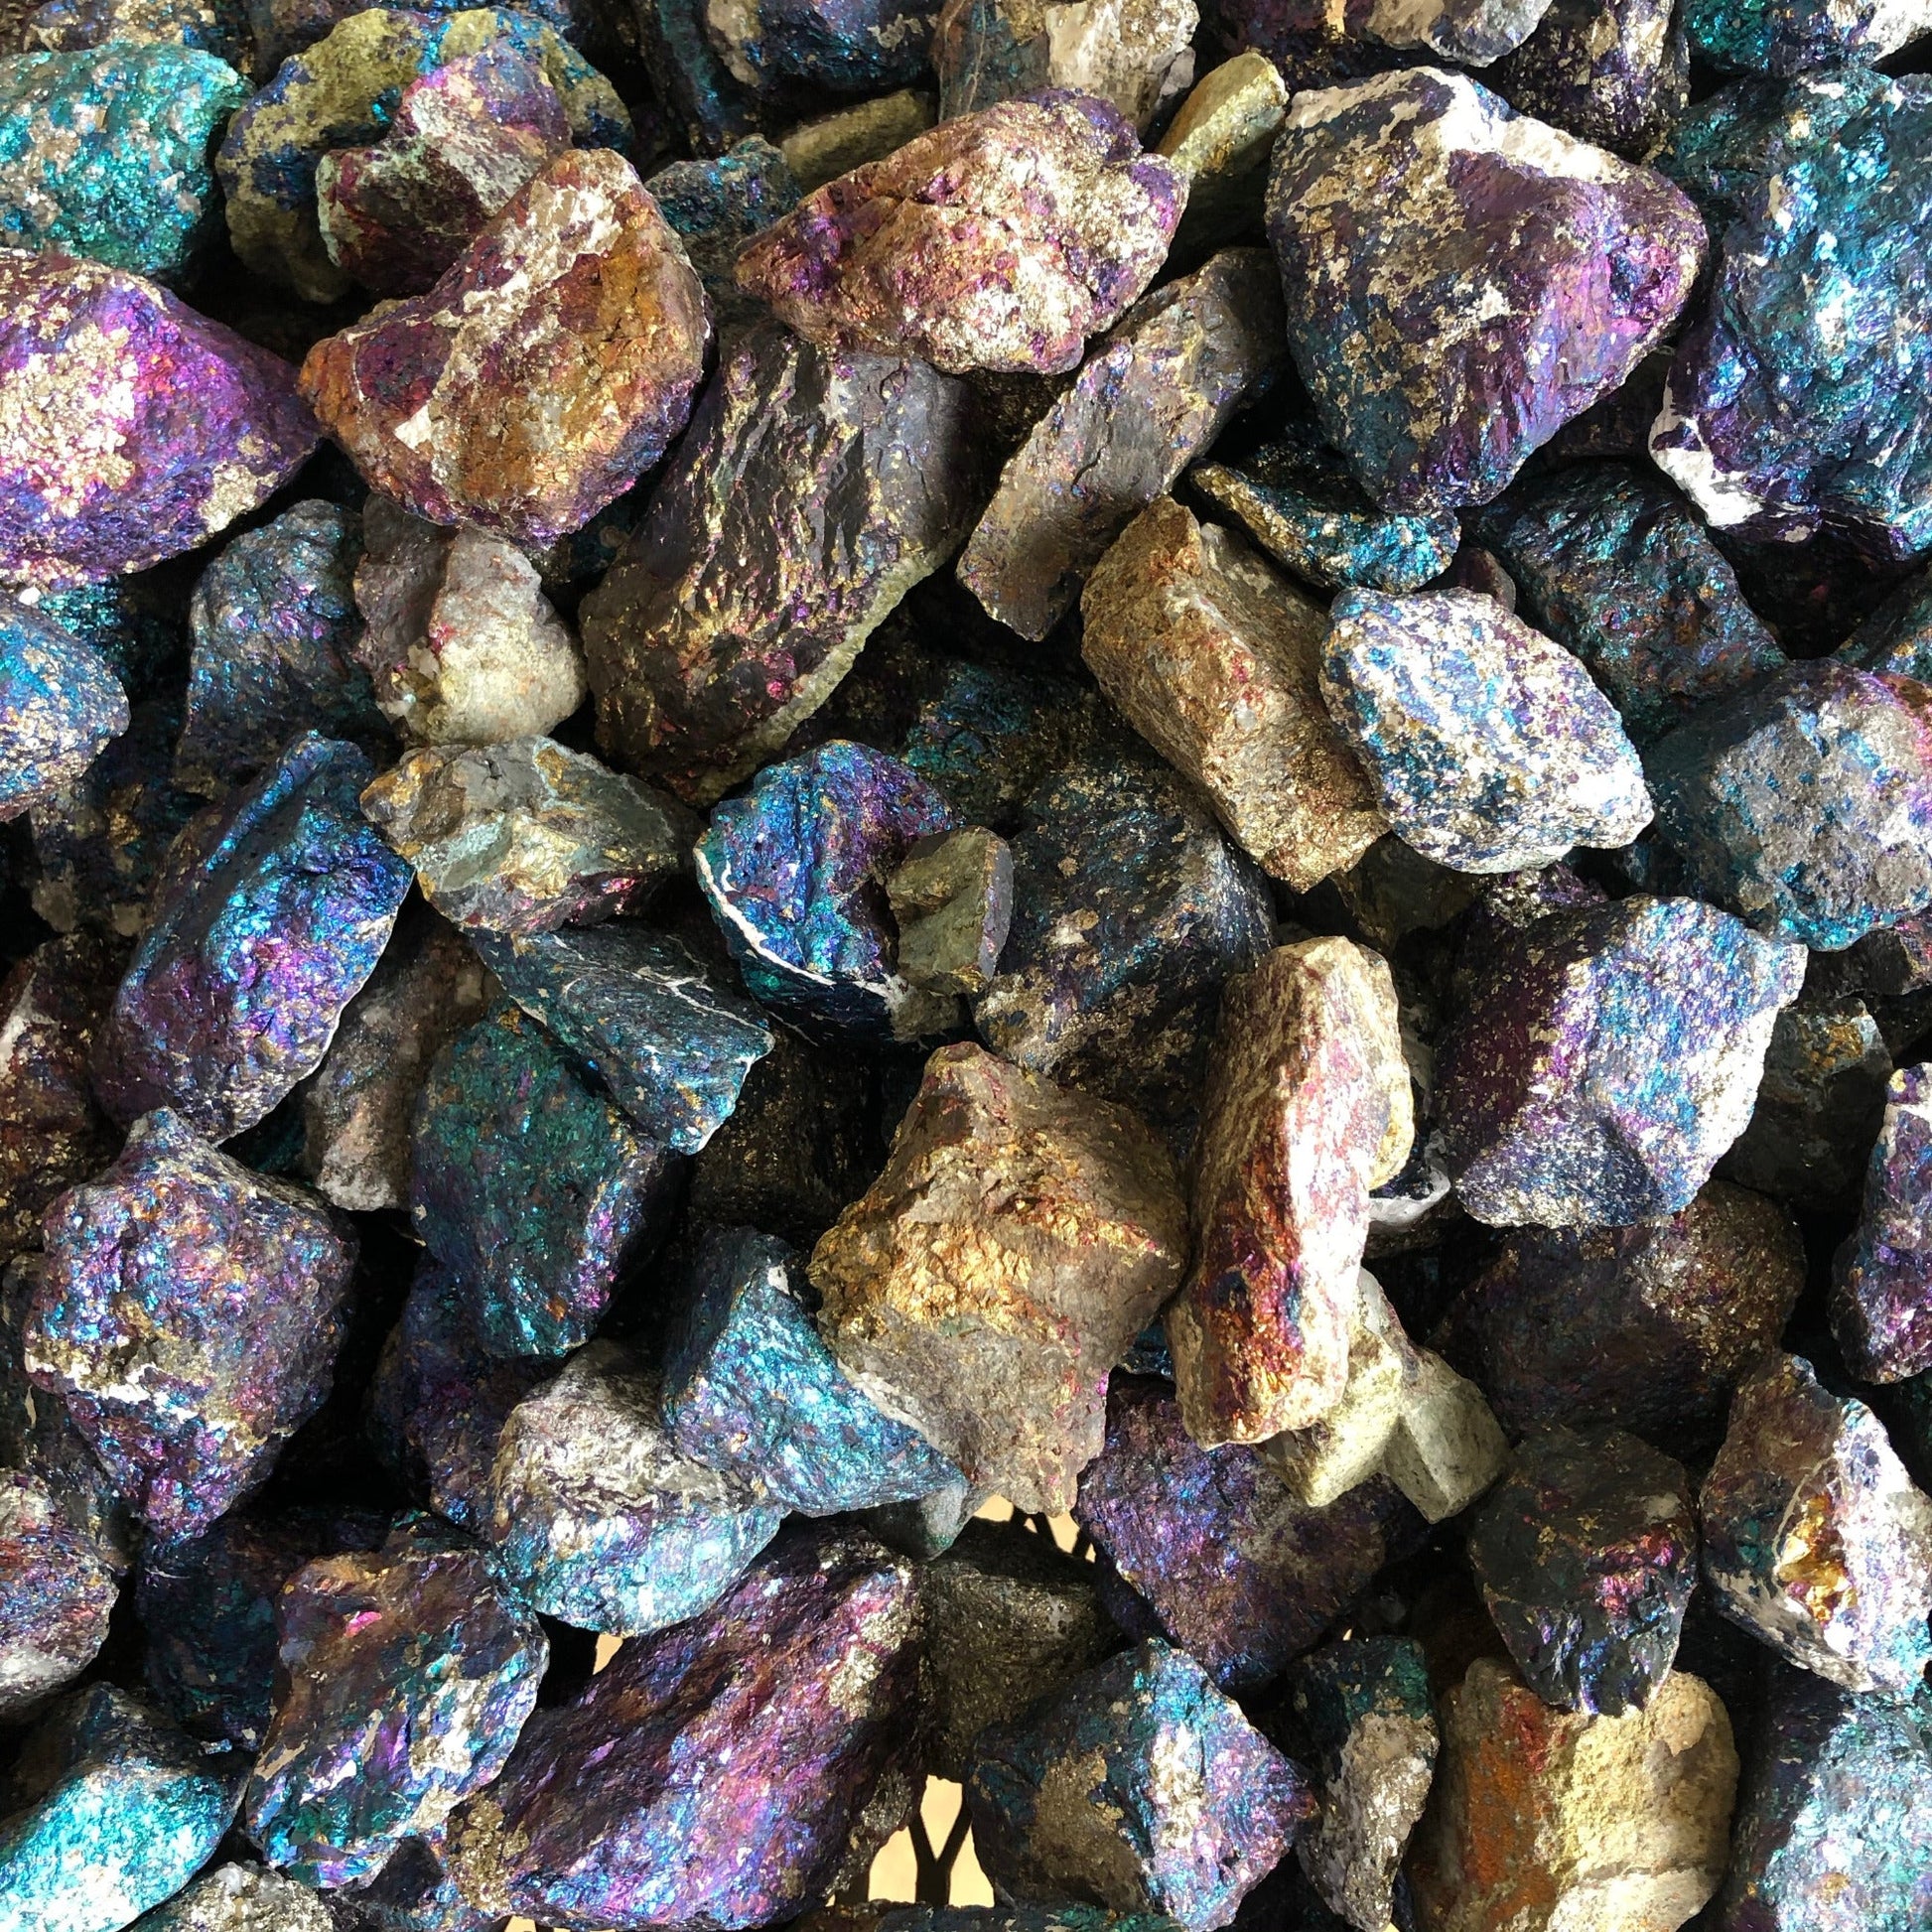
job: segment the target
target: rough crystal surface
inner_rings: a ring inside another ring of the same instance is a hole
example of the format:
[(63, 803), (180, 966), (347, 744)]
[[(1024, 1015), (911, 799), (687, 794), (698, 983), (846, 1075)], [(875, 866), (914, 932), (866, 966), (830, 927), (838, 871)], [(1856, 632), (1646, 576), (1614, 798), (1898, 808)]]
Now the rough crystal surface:
[(1686, 34), (1674, 8), (1657, 0), (1551, 0), (1532, 34), (1488, 70), (1488, 83), (1521, 112), (1541, 118), (1574, 135), (1638, 161), (1649, 158), (1684, 109), (1689, 93), (1689, 57)]
[(82, 779), (106, 746), (129, 728), (131, 717), (127, 697), (108, 660), (91, 646), (8, 597), (0, 596), (0, 822), (37, 808), (59, 807), (63, 794)]
[(1878, 1138), (1870, 1156), (1863, 1207), (1857, 1231), (1837, 1258), (1832, 1300), (1833, 1331), (1853, 1373), (1869, 1382), (1891, 1382), (1932, 1369), (1932, 1253), (1925, 1234), (1927, 1194), (1932, 1190), (1932, 1066), (1921, 1064), (1900, 1069), (1889, 1081)]
[(13, 1725), (33, 1716), (45, 1698), (84, 1671), (105, 1641), (119, 1584), (88, 1528), (72, 1519), (57, 1494), (37, 1474), (0, 1468), (0, 1720)]

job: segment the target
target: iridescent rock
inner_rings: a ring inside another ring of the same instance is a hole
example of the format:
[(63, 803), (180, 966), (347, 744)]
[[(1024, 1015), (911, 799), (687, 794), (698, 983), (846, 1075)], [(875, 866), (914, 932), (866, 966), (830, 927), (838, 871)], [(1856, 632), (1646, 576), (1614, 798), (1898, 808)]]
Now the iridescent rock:
[(339, 1920), (329, 1904), (310, 1887), (295, 1880), (255, 1866), (231, 1863), (213, 1867), (178, 1895), (138, 1920), (138, 1932), (339, 1932)]
[(516, 1600), (483, 1548), (426, 1517), (401, 1522), (378, 1552), (324, 1559), (295, 1573), (276, 1601), (282, 1687), (243, 1799), (242, 1824), (269, 1862), (312, 1883), (340, 1886), (374, 1876), (403, 1838), (440, 1827), (458, 1803), (498, 1775), (535, 1701), (549, 1646), (534, 1616)]
[(307, 501), (230, 540), (198, 580), (189, 616), (193, 649), (184, 727), (176, 750), (175, 780), (185, 789), (217, 798), (274, 762), (288, 741), (305, 730), (355, 741), (378, 753), (387, 737), (366, 672), (355, 659), (362, 626), (354, 602), (353, 577), (362, 552), (360, 518), (331, 502)]
[(1078, 1472), (1102, 1445), (1105, 1376), (1178, 1283), (1186, 1248), (1186, 1215), (1169, 1157), (1127, 1110), (1059, 1088), (968, 1044), (936, 1051), (897, 1137), (884, 1174), (816, 1245), (808, 1272), (824, 1301), (819, 1328), (844, 1370), (889, 1414), (912, 1426), (977, 1485), (997, 1489), (1024, 1510), (1050, 1513), (1070, 1505)]
[(208, 148), (224, 122), (249, 96), (243, 77), (210, 54), (180, 46), (119, 44), (99, 51), (25, 53), (0, 61), (0, 241), (10, 247), (57, 251), (165, 281), (177, 278), (207, 240), (218, 217)]
[(1265, 1684), (1325, 1631), (1389, 1559), (1398, 1504), (1384, 1484), (1361, 1488), (1328, 1507), (1311, 1508), (1300, 1502), (1252, 1449), (1237, 1445), (1204, 1450), (1186, 1434), (1173, 1391), (1161, 1382), (1117, 1372), (1109, 1385), (1106, 1444), (1080, 1479), (1074, 1514), (1101, 1554), (1103, 1597), (1126, 1628), (1161, 1634), (1191, 1653), (1223, 1689), (1237, 1695)]
[(461, 1808), (451, 1823), (450, 1859), (465, 1893), (489, 1911), (534, 1913), (553, 1926), (627, 1928), (707, 1924), (733, 1932), (789, 1917), (823, 1897), (845, 1869), (861, 1875), (888, 1831), (876, 1797), (918, 1721), (922, 1623), (914, 1568), (854, 1531), (812, 1527), (789, 1535), (727, 1595), (694, 1621), (622, 1649), (575, 1704), (534, 1717), (498, 1783)]
[(262, 502), (294, 474), (315, 448), (320, 434), (286, 364), (136, 276), (62, 255), (0, 249), (0, 379), (7, 401), (0, 413), (0, 583), (63, 587), (113, 577), (193, 549)]
[(1708, 1902), (1724, 1876), (1738, 1764), (1725, 1708), (1702, 1679), (1680, 1672), (1668, 1676), (1644, 1709), (1612, 1717), (1560, 1712), (1544, 1704), (1493, 1658), (1479, 1658), (1439, 1704), (1444, 1745), (1431, 1806), (1416, 1837), (1408, 1866), (1422, 1922), (1437, 1932), (1491, 1932), (1505, 1922), (1517, 1932), (1555, 1932), (1572, 1925), (1674, 1931)]
[(733, 76), (756, 101), (778, 102), (801, 93), (871, 94), (921, 80), (927, 71), (926, 53), (940, 0), (711, 0), (703, 18), (713, 45)]
[(1894, 1382), (1932, 1368), (1932, 1245), (1926, 1240), (1926, 1201), (1932, 1190), (1932, 1064), (1901, 1067), (1889, 1080), (1876, 1144), (1871, 1150), (1859, 1228), (1837, 1257), (1831, 1301), (1832, 1326), (1850, 1370), (1863, 1381)]
[(1265, 249), (1225, 249), (1194, 274), (1165, 287), (1138, 306), (1088, 359), (1073, 382), (1051, 404), (1010, 461), (955, 569), (992, 618), (1030, 638), (1042, 639), (1079, 599), (1082, 585), (1119, 533), (1215, 441), (1242, 401), (1279, 371), (1286, 361), (1278, 277)]
[(705, 28), (706, 0), (633, 0), (628, 12), (635, 22), (638, 51), (655, 92), (672, 121), (682, 128), (692, 153), (702, 156), (717, 155), (756, 130), (758, 122), (757, 105), (733, 75), (711, 42)]
[(606, 149), (559, 154), (506, 204), (428, 292), (376, 313), (311, 348), (300, 380), (318, 415), (374, 486), (432, 522), (471, 524), (518, 543), (541, 545), (581, 526), (656, 463), (689, 416), (711, 332), (702, 288), (680, 244), (626, 160)]
[(970, 827), (916, 839), (884, 881), (897, 932), (896, 962), (902, 977), (922, 991), (952, 997), (977, 997), (993, 979), (1010, 929), (1013, 909), (1013, 863), (1007, 842), (982, 827)]
[(857, 744), (836, 740), (802, 757), (762, 769), (748, 792), (717, 805), (695, 855), (698, 882), (750, 990), (762, 1002), (789, 1012), (804, 1026), (867, 1037), (914, 1039), (954, 1023), (956, 1001), (920, 992), (897, 972), (892, 922), (878, 886), (920, 838), (955, 829), (951, 812), (938, 792), (900, 761)]
[(1479, 531), (1521, 589), (1521, 615), (1580, 658), (1617, 706), (1626, 731), (1642, 749), (1702, 706), (1751, 687), (1782, 666), (1784, 654), (1741, 593), (1730, 565), (1711, 540), (1703, 522), (1673, 493), (1632, 466), (1617, 463), (1582, 465), (1518, 486), (1480, 518)]
[(1152, 1638), (1082, 1676), (1041, 1711), (983, 1734), (967, 1791), (980, 1863), (1009, 1896), (1050, 1898), (1085, 1892), (1119, 1912), (1163, 1912), (1193, 1932), (1210, 1932), (1232, 1921), (1243, 1897), (1285, 1855), (1316, 1804), (1305, 1775), (1261, 1735), (1188, 1655)]
[(534, 1021), (506, 1001), (438, 1053), (423, 1089), (414, 1125), (411, 1214), (417, 1237), (463, 1284), (478, 1339), (499, 1356), (560, 1355), (587, 1339), (605, 1312), (616, 1282), (629, 1261), (660, 1237), (677, 1188), (672, 1158), (661, 1145), (638, 1135), (628, 1120), (583, 1077)]
[(381, 1873), (335, 1909), (359, 1914), (356, 1932), (365, 1925), (372, 1932), (501, 1932), (503, 1919), (480, 1911), (466, 1900), (445, 1862), (446, 1834), (439, 1833), (406, 1839)]
[[(979, 503), (969, 389), (921, 362), (823, 352), (769, 323), (731, 344), (638, 528), (581, 614), (603, 748), (629, 768), (664, 777), (681, 795), (709, 801), (755, 770), (828, 698), (876, 627), (905, 592), (945, 561), (964, 534)], [(828, 522), (825, 505), (835, 499), (842, 513)]]
[(939, 118), (945, 121), (1047, 88), (1079, 90), (1106, 100), (1145, 135), (1193, 77), (1192, 38), (1199, 19), (1193, 0), (949, 0), (938, 9), (931, 39), (931, 60), (939, 80)]
[(20, 39), (23, 47), (69, 53), (116, 42), (191, 47), (212, 54), (243, 72), (251, 72), (249, 27), (230, 0), (49, 0), (29, 15)]
[(0, 595), (0, 822), (57, 802), (64, 791), (80, 781), (108, 743), (127, 730), (131, 719), (127, 698), (109, 663), (99, 652), (14, 600)]
[(217, 821), (174, 851), (151, 917), (97, 1043), (94, 1086), (108, 1112), (121, 1122), (159, 1106), (170, 1106), (202, 1132), (223, 1140), (264, 1118), (323, 1059), (346, 1005), (374, 970), (410, 883), (410, 873), (362, 818), (355, 800), (371, 774), (367, 759), (352, 746), (308, 735), (296, 740), (256, 783), (236, 796)]
[[(973, 369), (1060, 372), (1078, 364), (1086, 339), (1112, 326), (1150, 282), (1165, 256), (1186, 196), (1185, 177), (1168, 161), (1142, 153), (1131, 126), (1107, 102), (1064, 91), (998, 104), (939, 126), (893, 155), (826, 186), (746, 248), (739, 262), (739, 284), (808, 339), (827, 347), (917, 354), (951, 374)], [(949, 185), (944, 203), (926, 201), (929, 181), (942, 174)]]
[(1359, 1932), (1384, 1932), (1394, 1916), (1392, 1895), (1402, 1858), (1429, 1795), (1440, 1739), (1422, 1646), (1407, 1638), (1369, 1636), (1333, 1644), (1298, 1662), (1290, 1676), (1290, 1704), (1298, 1730), (1311, 1744), (1320, 1812), (1295, 1846), (1301, 1867), (1325, 1904)]
[(197, 1745), (139, 1703), (104, 1683), (71, 1694), (30, 1736), (9, 1785), (10, 1815), (0, 1822), (0, 1932), (115, 1932), (181, 1889), (212, 1855), (234, 1812), (239, 1784), (229, 1764), (207, 1757)]
[(550, 931), (566, 923), (587, 924), (636, 908), (658, 887), (679, 873), (700, 827), (694, 814), (586, 756), (540, 737), (482, 747), (438, 746), (413, 752), (374, 780), (361, 795), (363, 812), (415, 872), (425, 898), (456, 925), (511, 934)]
[(1919, 1686), (1932, 1654), (1926, 1619), (1932, 1608), (1932, 1499), (1912, 1485), (1877, 1419), (1863, 1403), (1828, 1393), (1802, 1356), (1771, 1354), (1743, 1379), (1733, 1396), (1728, 1433), (1701, 1491), (1705, 1575), (1724, 1612), (1794, 1662), (1850, 1690), (1903, 1699)]
[[(1652, 457), (1714, 526), (1753, 537), (1800, 541), (1829, 524), (1876, 555), (1906, 560), (1932, 547), (1932, 456), (1911, 432), (1927, 349), (1928, 297), (1918, 270), (1916, 244), (1932, 196), (1932, 80), (1852, 69), (1841, 73), (1725, 89), (1681, 120), (1660, 162), (1702, 205), (1719, 249), (1716, 273), (1703, 316), (1680, 341), (1650, 441)], [(1821, 296), (1820, 260), (1833, 262), (1843, 297)], [(1856, 332), (1843, 332), (1840, 304), (1860, 317)]]
[[(1383, 509), (1416, 511), (1486, 502), (1501, 491), (1530, 453), (1622, 380), (1673, 322), (1702, 266), (1705, 233), (1691, 203), (1663, 179), (1512, 111), (1469, 77), (1427, 69), (1404, 70), (1306, 95), (1293, 104), (1273, 159), (1268, 229), (1283, 268), (1292, 349), (1328, 440), (1347, 456), (1356, 478)], [(1406, 182), (1399, 205), (1383, 199), (1392, 169)]]
[(1193, 1191), (1197, 1247), (1188, 1284), (1164, 1318), (1189, 1435), (1202, 1445), (1259, 1441), (1314, 1423), (1340, 1400), (1346, 1382), (1371, 1189), (1394, 1176), (1408, 1159), (1414, 1130), (1411, 1081), (1400, 1037), (1395, 990), (1385, 961), (1344, 938), (1324, 938), (1277, 949), (1226, 988), (1206, 1097)]
[(1278, 68), (1263, 55), (1250, 50), (1212, 69), (1189, 92), (1159, 141), (1158, 152), (1175, 164), (1189, 179), (1188, 201), (1175, 236), (1176, 253), (1224, 241), (1259, 228), (1270, 153), (1285, 116), (1288, 89)]
[(1707, 708), (1652, 749), (1647, 768), (1657, 801), (1659, 831), (1684, 859), (1694, 888), (1770, 932), (1826, 952), (1844, 949), (1871, 929), (1926, 909), (1932, 897), (1932, 689), (1826, 660), (1789, 666), (1753, 691)]
[(1320, 691), (1342, 736), (1356, 755), (1395, 832), (1427, 857), (1451, 868), (1484, 874), (1532, 870), (1557, 862), (1576, 844), (1616, 848), (1631, 843), (1651, 819), (1651, 801), (1640, 761), (1613, 708), (1576, 658), (1486, 596), (1456, 590), (1398, 597), (1351, 590), (1336, 599), (1320, 660)]
[(1722, 71), (1784, 76), (1845, 65), (1871, 67), (1932, 30), (1932, 17), (1920, 0), (1858, 0), (1852, 5), (1826, 6), (1815, 0), (1691, 0), (1684, 10), (1684, 29), (1697, 56)]
[(599, 1340), (578, 1351), (554, 1380), (514, 1407), (499, 1434), (491, 1479), (488, 1533), (503, 1567), (537, 1608), (576, 1626), (625, 1636), (643, 1635), (694, 1617), (712, 1605), (773, 1537), (785, 1517), (784, 1505), (762, 1498), (751, 1482), (696, 1462), (681, 1450), (662, 1423), (662, 1379), (614, 1343)]
[(330, 150), (317, 163), (315, 180), (318, 227), (330, 260), (364, 287), (382, 296), (422, 295), (460, 257), (483, 227), (532, 177), (573, 144), (565, 104), (536, 62), (509, 43), (498, 41), (409, 81), (377, 146)]
[(105, 1640), (120, 1586), (103, 1553), (83, 1524), (76, 1523), (45, 1481), (25, 1470), (0, 1469), (0, 1722), (14, 1725), (34, 1715), (46, 1698), (86, 1669)]
[(681, 239), (720, 325), (756, 319), (760, 309), (738, 291), (735, 274), (736, 255), (745, 242), (796, 207), (802, 192), (782, 152), (760, 136), (753, 135), (716, 158), (676, 162), (649, 177), (644, 183), (668, 223)]
[(1839, 659), (1868, 671), (1893, 673), (1932, 683), (1932, 573), (1918, 571), (1866, 615), (1835, 653)]
[[(933, 95), (908, 88), (853, 104), (793, 125), (778, 139), (779, 150), (801, 197), (870, 162), (884, 159), (931, 127), (934, 121)], [(737, 289), (734, 261), (731, 277), (738, 304), (760, 314), (762, 306)]]
[(663, 1422), (679, 1451), (807, 1516), (823, 1516), (920, 1497), (959, 1479), (958, 1471), (913, 1430), (884, 1414), (855, 1386), (822, 1341), (812, 1320), (813, 1300), (785, 1244), (748, 1229), (713, 1230), (701, 1240), (684, 1287), (686, 1305), (664, 1364)]
[(1637, 896), (1619, 902), (1559, 912), (1535, 922), (1479, 966), (1468, 1004), (1452, 1025), (1441, 1055), (1439, 1089), (1448, 1163), (1464, 1208), (1490, 1225), (1622, 1226), (1675, 1213), (1687, 1206), (1748, 1120), (1776, 1013), (1797, 998), (1804, 970), (1803, 948), (1761, 938), (1730, 916), (1695, 900)]
[(1160, 498), (1128, 527), (1095, 569), (1082, 603), (1081, 654), (1108, 697), (1166, 759), (1204, 790), (1229, 831), (1251, 857), (1299, 893), (1356, 862), (1387, 828), (1366, 777), (1327, 714), (1318, 685), (1319, 651), (1328, 624), (1324, 611), (1217, 525), (1202, 525), (1173, 498)]
[(1538, 117), (1571, 134), (1636, 160), (1648, 159), (1684, 109), (1689, 96), (1689, 55), (1683, 27), (1664, 0), (1551, 0), (1532, 34), (1487, 70), (1486, 81), (1521, 113)]

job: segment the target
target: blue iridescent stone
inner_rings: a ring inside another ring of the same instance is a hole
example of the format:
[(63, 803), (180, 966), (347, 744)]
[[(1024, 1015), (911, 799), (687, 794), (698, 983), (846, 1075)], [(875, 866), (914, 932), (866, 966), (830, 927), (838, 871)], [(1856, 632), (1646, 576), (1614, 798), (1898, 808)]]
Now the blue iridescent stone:
[(107, 660), (96, 650), (13, 600), (0, 597), (0, 822), (47, 803), (80, 779), (108, 743), (127, 730), (131, 718), (127, 699)]
[(800, 200), (800, 187), (779, 149), (755, 134), (715, 158), (674, 162), (644, 182), (668, 223), (679, 235), (719, 320), (751, 320), (761, 312), (760, 306), (738, 290), (735, 277), (736, 255), (743, 243), (789, 211)]

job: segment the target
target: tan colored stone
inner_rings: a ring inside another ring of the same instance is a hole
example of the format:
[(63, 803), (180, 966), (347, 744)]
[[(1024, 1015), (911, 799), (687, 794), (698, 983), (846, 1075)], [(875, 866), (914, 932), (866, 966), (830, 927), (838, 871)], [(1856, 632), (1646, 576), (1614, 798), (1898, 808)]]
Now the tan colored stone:
[(902, 89), (797, 123), (776, 142), (802, 194), (808, 194), (841, 175), (887, 156), (933, 125), (935, 107), (930, 95), (911, 89)]
[(1158, 145), (1158, 152), (1179, 164), (1190, 176), (1189, 204), (1176, 236), (1177, 247), (1221, 241), (1260, 220), (1269, 156), (1285, 118), (1289, 90), (1278, 69), (1265, 55), (1250, 49), (1209, 71), (1189, 92)]

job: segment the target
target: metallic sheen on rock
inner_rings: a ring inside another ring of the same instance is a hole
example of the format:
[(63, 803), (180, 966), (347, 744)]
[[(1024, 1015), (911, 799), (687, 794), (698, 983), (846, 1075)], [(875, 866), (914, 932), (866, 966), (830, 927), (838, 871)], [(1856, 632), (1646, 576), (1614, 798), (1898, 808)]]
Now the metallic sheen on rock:
[(1551, 0), (1532, 34), (1487, 70), (1488, 83), (1522, 113), (1538, 117), (1567, 132), (1634, 160), (1647, 160), (1685, 108), (1689, 93), (1689, 57), (1684, 26), (1667, 0)]
[(0, 821), (10, 820), (38, 806), (58, 806), (62, 793), (81, 779), (106, 746), (129, 728), (131, 717), (127, 697), (104, 655), (22, 604), (0, 594)]
[(84, 1525), (73, 1520), (59, 1497), (39, 1476), (19, 1469), (0, 1469), (0, 1723), (17, 1724), (35, 1715), (46, 1698), (85, 1670), (105, 1640), (120, 1586), (102, 1551)]
[(339, 1921), (333, 1909), (311, 1887), (277, 1873), (241, 1863), (225, 1863), (210, 1868), (186, 1889), (139, 1920), (135, 1932), (339, 1932)]
[(1837, 1258), (1831, 1301), (1832, 1325), (1849, 1368), (1862, 1380), (1886, 1384), (1932, 1369), (1932, 1243), (1926, 1235), (1928, 1195), (1932, 1195), (1932, 1064), (1900, 1068), (1889, 1080), (1877, 1141), (1870, 1154), (1862, 1212), (1857, 1229)]
[(797, 206), (802, 191), (781, 150), (755, 134), (715, 158), (677, 161), (647, 178), (645, 184), (669, 225), (678, 233), (698, 274), (719, 325), (758, 320), (763, 309), (739, 291), (734, 273), (737, 254), (746, 241)]

